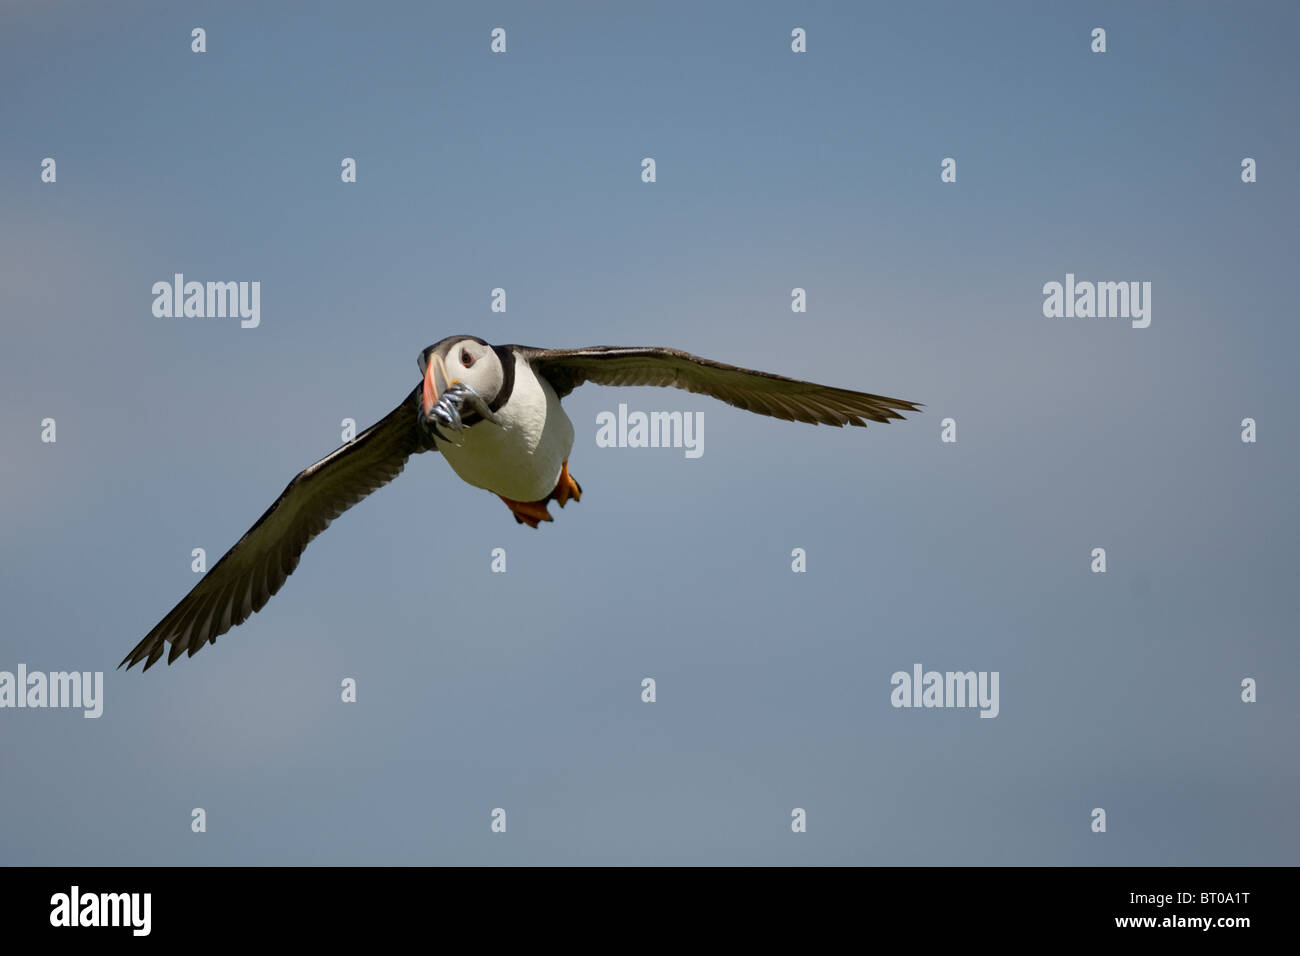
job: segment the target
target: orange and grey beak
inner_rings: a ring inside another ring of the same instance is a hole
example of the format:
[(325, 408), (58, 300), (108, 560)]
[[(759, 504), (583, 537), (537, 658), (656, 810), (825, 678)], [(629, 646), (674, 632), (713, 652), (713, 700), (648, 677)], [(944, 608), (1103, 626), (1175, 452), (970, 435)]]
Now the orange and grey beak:
[(427, 364), (424, 379), (422, 405), (424, 415), (426, 419), (431, 413), (438, 400), (440, 394), (435, 377), (435, 370), (438, 364), (434, 361), (435, 356), (431, 354)]
[(429, 417), (443, 392), (454, 383), (450, 379), (444, 360), (436, 353), (430, 353), (426, 368), (423, 389), (423, 410), (425, 417)]

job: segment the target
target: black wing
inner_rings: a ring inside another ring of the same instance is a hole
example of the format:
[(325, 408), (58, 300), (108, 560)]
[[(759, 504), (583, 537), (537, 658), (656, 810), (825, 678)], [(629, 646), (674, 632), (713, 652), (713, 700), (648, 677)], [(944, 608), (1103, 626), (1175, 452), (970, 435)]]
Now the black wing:
[(431, 449), (416, 424), (422, 386), (417, 386), (397, 408), (351, 441), (298, 474), (257, 522), (204, 576), (190, 592), (120, 663), (129, 667), (145, 659), (145, 671), (157, 661), (169, 642), (168, 664), (187, 651), (190, 656), (262, 608), (295, 569), (306, 546), (338, 516), (398, 475), (412, 454)]
[(618, 347), (604, 346), (567, 350), (513, 346), (563, 397), (584, 382), (606, 385), (639, 386), (672, 386), (696, 393), (707, 394), (739, 408), (782, 419), (817, 424), (866, 426), (866, 420), (884, 423), (904, 417), (898, 411), (920, 411), (914, 402), (826, 386), (725, 364), (666, 347)]

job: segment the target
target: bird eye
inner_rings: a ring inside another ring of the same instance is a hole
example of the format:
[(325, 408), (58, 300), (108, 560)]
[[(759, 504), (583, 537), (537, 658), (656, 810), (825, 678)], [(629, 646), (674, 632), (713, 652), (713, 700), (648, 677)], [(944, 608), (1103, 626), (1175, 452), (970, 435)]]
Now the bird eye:
[(462, 349), (460, 360), (463, 367), (469, 369), (474, 363), (474, 358), (469, 354), (467, 350)]

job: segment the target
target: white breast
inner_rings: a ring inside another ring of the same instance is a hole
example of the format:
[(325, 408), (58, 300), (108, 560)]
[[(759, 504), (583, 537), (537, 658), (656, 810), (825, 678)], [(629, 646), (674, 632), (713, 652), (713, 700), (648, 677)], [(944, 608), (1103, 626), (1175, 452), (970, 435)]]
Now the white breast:
[(556, 486), (564, 462), (570, 454), (574, 438), (574, 429), (551, 385), (537, 376), (526, 362), (516, 357), (515, 382), (509, 400), (495, 413), (502, 425), (482, 421), (466, 429), (461, 447), (435, 438), (437, 448), (457, 474), (466, 482), (516, 501), (528, 502), (546, 499)]

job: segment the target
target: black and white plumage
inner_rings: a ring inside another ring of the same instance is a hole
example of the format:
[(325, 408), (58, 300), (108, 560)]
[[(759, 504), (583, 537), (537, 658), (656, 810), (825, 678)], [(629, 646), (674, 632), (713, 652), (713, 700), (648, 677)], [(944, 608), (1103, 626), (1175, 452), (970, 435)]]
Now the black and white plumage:
[(714, 397), (740, 408), (781, 419), (815, 424), (865, 426), (868, 421), (886, 423), (919, 408), (912, 402), (810, 383), (708, 360), (672, 348), (603, 346), (571, 350), (492, 345), (471, 335), (447, 337), (421, 352), (418, 361), (423, 379), (392, 412), (348, 443), (298, 474), (252, 527), (122, 661), (128, 668), (144, 660), (146, 671), (167, 651), (168, 664), (184, 653), (191, 655), (262, 608), (292, 573), (308, 543), (342, 513), (398, 475), (411, 455), (436, 449), (466, 482), (499, 494), (520, 522), (535, 526), (551, 519), (546, 504), (580, 499), (581, 490), (566, 468), (575, 432), (559, 401), (581, 384), (671, 386)]

